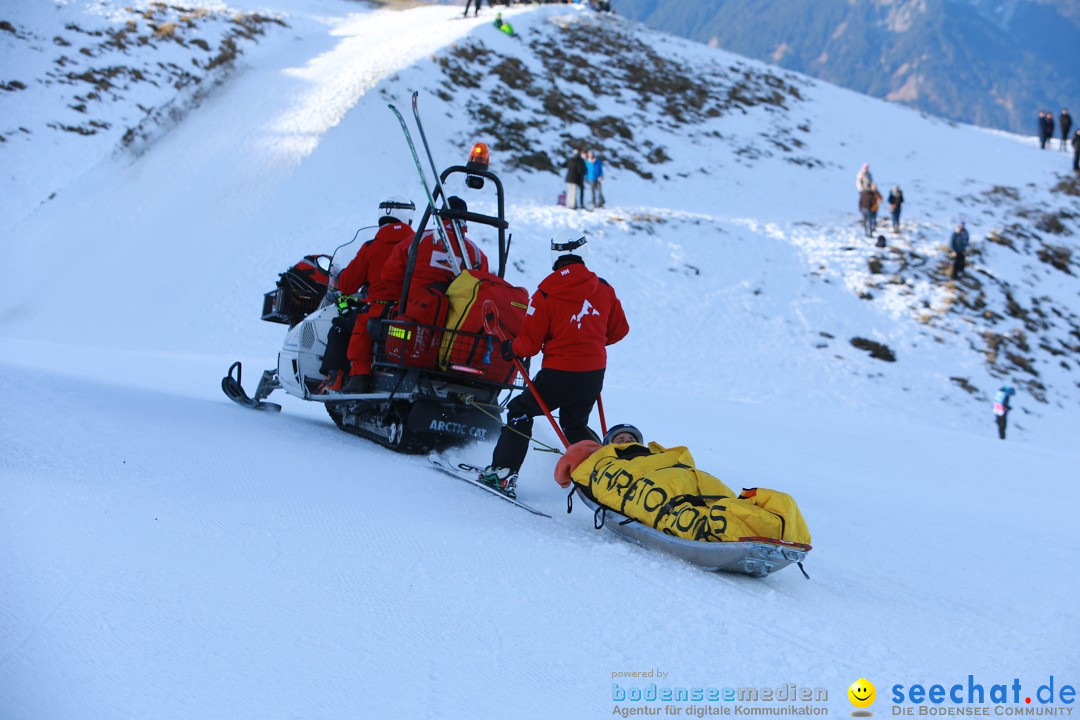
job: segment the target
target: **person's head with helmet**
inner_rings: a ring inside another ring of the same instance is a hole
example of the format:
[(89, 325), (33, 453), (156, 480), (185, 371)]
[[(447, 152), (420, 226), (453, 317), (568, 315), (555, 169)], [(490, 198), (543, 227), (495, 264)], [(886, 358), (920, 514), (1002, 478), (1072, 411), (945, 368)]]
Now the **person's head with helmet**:
[(380, 227), (387, 224), (396, 223), (411, 225), (415, 211), (415, 205), (412, 201), (400, 196), (392, 196), (379, 203), (379, 210), (380, 214), (378, 222)]
[(556, 270), (568, 264), (575, 263), (583, 263), (588, 253), (587, 238), (583, 230), (566, 229), (558, 232), (551, 239), (551, 251), (552, 269)]
[(572, 474), (575, 469), (590, 456), (604, 445), (624, 445), (634, 443), (644, 445), (643, 435), (639, 429), (629, 424), (618, 424), (610, 427), (603, 439), (602, 445), (591, 440), (583, 440), (569, 446), (557, 463), (554, 472), (555, 481), (563, 488), (569, 488), (572, 484)]
[(603, 439), (603, 444), (622, 444), (633, 443), (644, 444), (643, 434), (636, 426), (626, 423), (614, 425), (608, 430)]

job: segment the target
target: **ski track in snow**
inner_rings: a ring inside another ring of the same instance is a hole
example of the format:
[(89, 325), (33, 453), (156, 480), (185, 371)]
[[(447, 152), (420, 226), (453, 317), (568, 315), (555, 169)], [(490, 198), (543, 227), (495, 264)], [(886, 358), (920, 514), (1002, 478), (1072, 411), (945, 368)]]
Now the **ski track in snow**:
[[(322, 407), (285, 397), (281, 414), (246, 412), (222, 397), (219, 380), (232, 360), (243, 360), (248, 388), (275, 359), (285, 328), (257, 321), (263, 291), (301, 254), (333, 250), (366, 223), (384, 194), (420, 195), (388, 98), (406, 112), (408, 92), (419, 87), (437, 160), (452, 163), (462, 118), (432, 98), (433, 53), (468, 34), (486, 33), (492, 16), (443, 23), (460, 10), (364, 11), (354, 3), (279, 3), (291, 23), (247, 52), (235, 76), (139, 158), (105, 159), (4, 233), (3, 265), (41, 271), (9, 273), (0, 307), (0, 535), (0, 716), (14, 720), (81, 718), (609, 717), (612, 671), (664, 669), (672, 686), (827, 687), (831, 717), (848, 713), (843, 691), (860, 676), (879, 684), (960, 681), (971, 673), (987, 684), (1021, 676), (1026, 685), (1077, 678), (1076, 486), (1075, 408), (1031, 419), (1014, 410), (1006, 444), (995, 438), (988, 406), (941, 396), (942, 376), (962, 362), (954, 345), (925, 340), (898, 301), (872, 305), (856, 298), (867, 253), (853, 223), (852, 170), (873, 149), (875, 164), (911, 172), (949, 151), (955, 159), (923, 192), (1003, 172), (1018, 187), (1050, 171), (1052, 161), (1011, 136), (955, 127), (818, 83), (798, 111), (814, 123), (807, 152), (850, 165), (808, 172), (766, 160), (744, 173), (735, 161), (698, 189), (611, 173), (608, 209), (576, 214), (549, 204), (560, 181), (533, 173), (505, 174), (514, 235), (509, 279), (532, 289), (550, 267), (546, 238), (563, 226), (583, 227), (593, 237), (591, 263), (621, 294), (632, 328), (629, 339), (610, 348), (605, 401), (609, 422), (636, 421), (651, 440), (690, 447), (699, 464), (734, 487), (776, 487), (797, 497), (815, 538), (805, 580), (795, 567), (763, 580), (709, 574), (596, 531), (586, 507), (565, 515), (565, 493), (552, 482), (553, 455), (534, 451), (523, 466), (520, 498), (554, 516), (537, 518), (427, 467), (425, 458), (399, 456), (336, 430)], [(932, 243), (955, 217), (955, 207), (913, 202), (908, 220)], [(884, 367), (847, 343), (856, 334), (903, 345), (897, 366)], [(541, 28), (566, 9), (506, 12), (521, 34)], [(703, 149), (671, 137), (672, 176)], [(886, 127), (922, 140), (906, 149), (880, 143)], [(756, 116), (731, 118), (731, 133), (753, 132)], [(490, 445), (467, 450), (478, 464), (487, 460)], [(558, 443), (540, 418), (537, 439)], [(673, 39), (681, 53), (706, 51)], [(754, 182), (771, 171), (774, 187)]]

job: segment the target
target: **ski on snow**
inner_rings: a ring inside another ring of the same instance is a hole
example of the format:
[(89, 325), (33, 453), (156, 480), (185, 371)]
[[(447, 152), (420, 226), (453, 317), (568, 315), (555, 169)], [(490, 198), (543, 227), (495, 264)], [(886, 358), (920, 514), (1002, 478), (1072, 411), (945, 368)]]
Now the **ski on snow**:
[(428, 457), (429, 462), (435, 467), (446, 473), (480, 488), (497, 497), (536, 515), (551, 518), (549, 514), (535, 508), (480, 482), (478, 478), (482, 468), (465, 463), (455, 462), (432, 452)]

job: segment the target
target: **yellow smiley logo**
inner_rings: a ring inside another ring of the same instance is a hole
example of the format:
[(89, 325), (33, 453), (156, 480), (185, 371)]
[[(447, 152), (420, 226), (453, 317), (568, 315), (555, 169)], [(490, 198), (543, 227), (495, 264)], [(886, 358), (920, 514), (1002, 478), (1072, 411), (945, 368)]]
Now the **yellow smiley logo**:
[(876, 698), (876, 690), (873, 684), (865, 679), (860, 678), (848, 688), (848, 696), (851, 703), (858, 708), (867, 708), (872, 704)]

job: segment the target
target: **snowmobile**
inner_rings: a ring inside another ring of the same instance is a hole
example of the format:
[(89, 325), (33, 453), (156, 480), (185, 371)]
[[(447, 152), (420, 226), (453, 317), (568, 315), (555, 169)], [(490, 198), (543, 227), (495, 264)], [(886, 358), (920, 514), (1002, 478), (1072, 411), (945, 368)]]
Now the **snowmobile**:
[[(516, 308), (500, 307), (490, 299), (472, 311), (486, 315), (477, 332), (466, 332), (460, 322), (453, 327), (418, 322), (402, 315), (385, 317), (371, 334), (375, 344), (370, 389), (362, 394), (316, 393), (325, 378), (320, 369), (332, 323), (338, 313), (338, 294), (331, 280), (335, 270), (329, 256), (309, 256), (281, 276), (276, 288), (264, 296), (262, 320), (290, 325), (275, 368), (264, 372), (252, 397), (243, 390), (241, 362), (234, 363), (222, 381), (223, 392), (240, 406), (280, 412), (281, 406), (264, 400), (278, 388), (303, 400), (324, 403), (329, 416), (341, 430), (372, 440), (395, 451), (410, 453), (440, 450), (495, 438), (502, 425), (502, 414), (512, 391), (525, 387), (517, 366), (503, 359), (499, 349), (500, 338), (485, 331), (500, 314), (524, 313), (525, 305)], [(431, 224), (446, 244), (461, 238), (460, 223), (493, 229), (498, 239), (498, 278), (505, 274), (510, 243), (503, 185), (489, 168), (487, 146), (476, 143), (465, 165), (454, 165), (437, 174), (434, 190), (430, 192), (412, 141), (401, 115), (391, 106), (400, 119), (425, 187), (428, 205), (416, 228), (398, 309), (406, 308), (412, 282), (417, 246)], [(464, 186), (472, 191), (494, 188), (496, 215), (490, 215), (449, 207), (444, 189), (450, 179), (464, 180)], [(444, 231), (444, 222), (458, 229), (457, 235)], [(469, 257), (462, 251), (456, 260)]]

